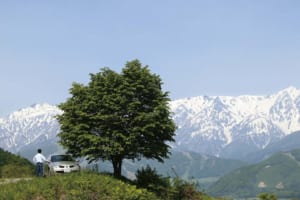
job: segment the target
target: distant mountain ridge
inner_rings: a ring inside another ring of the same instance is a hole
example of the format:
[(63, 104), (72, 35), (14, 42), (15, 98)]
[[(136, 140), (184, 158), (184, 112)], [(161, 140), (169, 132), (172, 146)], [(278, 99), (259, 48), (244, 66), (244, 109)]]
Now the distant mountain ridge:
[(264, 149), (247, 155), (247, 161), (250, 163), (256, 163), (266, 159), (273, 155), (274, 153), (281, 152), (285, 152), (290, 151), (296, 149), (300, 149), (300, 131), (298, 131), (288, 135), (279, 141), (271, 144), (269, 145)]
[[(300, 130), (300, 90), (294, 87), (289, 87), (275, 94), (264, 96), (246, 96), (248, 95), (234, 97), (230, 96), (201, 96), (176, 100), (170, 102), (170, 107), (173, 114), (173, 118), (176, 123), (178, 128), (176, 132), (176, 143), (171, 144), (174, 150), (179, 151), (193, 151), (199, 153), (227, 158), (246, 160), (247, 156), (281, 140), (293, 132)], [(59, 130), (59, 125), (54, 116), (61, 114), (62, 112), (58, 107), (47, 104), (35, 104), (30, 107), (14, 112), (5, 118), (0, 118), (0, 147), (6, 150), (17, 153), (29, 146), (45, 145), (47, 143), (55, 143), (59, 139), (56, 137)]]
[(57, 141), (57, 134), (59, 130), (59, 125), (55, 117), (57, 115), (63, 113), (56, 106), (52, 106), (46, 103), (44, 104), (35, 104), (30, 107), (22, 109), (18, 111), (14, 112), (7, 117), (0, 120), (0, 147), (11, 152), (17, 153), (24, 147), (28, 145), (32, 145), (45, 142), (45, 141), (52, 142)]
[(275, 94), (267, 96), (246, 96), (248, 95), (234, 97), (230, 96), (202, 96), (177, 100), (171, 102), (171, 109), (174, 114), (174, 119), (178, 127), (176, 137), (175, 149), (186, 150), (228, 158), (241, 159), (245, 159), (249, 154), (265, 148), (269, 145), (300, 129), (300, 90), (294, 87), (289, 87)]

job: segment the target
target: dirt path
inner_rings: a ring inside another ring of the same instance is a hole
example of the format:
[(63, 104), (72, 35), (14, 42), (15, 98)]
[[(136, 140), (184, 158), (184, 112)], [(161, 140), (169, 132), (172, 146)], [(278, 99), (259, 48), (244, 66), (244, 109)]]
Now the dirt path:
[(0, 185), (3, 184), (13, 183), (23, 180), (27, 180), (25, 181), (33, 179), (31, 178), (7, 178), (5, 179), (0, 179)]

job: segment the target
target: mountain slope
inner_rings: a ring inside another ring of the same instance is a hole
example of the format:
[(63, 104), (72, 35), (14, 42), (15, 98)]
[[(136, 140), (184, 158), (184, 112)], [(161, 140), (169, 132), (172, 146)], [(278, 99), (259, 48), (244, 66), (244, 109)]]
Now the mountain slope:
[(257, 151), (263, 149), (270, 144), (278, 141), (293, 132), (300, 130), (300, 90), (293, 87), (288, 88), (270, 96), (240, 96), (236, 97), (224, 96), (218, 96), (212, 97), (204, 96), (182, 99), (171, 102), (171, 108), (174, 114), (174, 119), (178, 127), (176, 138), (177, 143), (173, 145), (175, 149), (193, 151), (227, 158), (244, 159), (249, 154)]
[(248, 155), (247, 157), (247, 161), (251, 163), (256, 163), (268, 158), (275, 153), (279, 152), (288, 151), (295, 149), (300, 148), (300, 131), (298, 131), (288, 135), (278, 142), (272, 143), (269, 145), (264, 149), (253, 153)]
[(223, 177), (209, 188), (209, 193), (215, 196), (230, 196), (236, 198), (241, 198), (254, 197), (263, 192), (276, 194), (278, 197), (295, 198), (300, 198), (299, 184), (300, 186), (300, 149), (288, 152), (284, 152), (274, 155), (268, 159), (257, 164), (243, 167), (234, 171)]
[(42, 142), (46, 141), (50, 143), (56, 142), (57, 140), (56, 136), (59, 130), (59, 123), (55, 120), (55, 116), (61, 113), (61, 112), (56, 106), (52, 106), (48, 104), (37, 104), (27, 108), (25, 108), (13, 113), (6, 118), (0, 120), (0, 147), (11, 152), (20, 152), (21, 149), (29, 145), (31, 146), (35, 146)]
[(15, 177), (13, 178), (20, 177), (33, 176), (34, 172), (34, 166), (31, 162), (26, 159), (19, 156), (15, 155), (0, 148), (0, 178), (6, 178)]

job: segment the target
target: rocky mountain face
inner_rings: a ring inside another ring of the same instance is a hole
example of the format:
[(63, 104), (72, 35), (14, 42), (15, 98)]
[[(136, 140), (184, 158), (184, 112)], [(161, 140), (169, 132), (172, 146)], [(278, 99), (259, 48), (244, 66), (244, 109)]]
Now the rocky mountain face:
[(14, 153), (18, 153), (21, 149), (28, 145), (39, 144), (47, 141), (49, 143), (58, 141), (56, 136), (59, 130), (59, 125), (55, 117), (57, 115), (63, 112), (56, 107), (46, 104), (37, 104), (30, 107), (22, 109), (11, 114), (6, 118), (0, 120), (0, 147), (4, 149)]
[(228, 158), (245, 159), (247, 155), (254, 152), (265, 148), (269, 145), (300, 129), (300, 90), (293, 87), (290, 87), (275, 94), (267, 96), (239, 96), (235, 97), (229, 96), (202, 96), (191, 98), (182, 99), (171, 102), (171, 108), (174, 114), (174, 119), (178, 127), (176, 137), (175, 149), (186, 150)]
[[(227, 158), (243, 159), (248, 155), (258, 150), (264, 149), (269, 145), (282, 139), (293, 132), (300, 130), (300, 90), (294, 87), (290, 87), (275, 94), (267, 96), (201, 96), (176, 100), (171, 102), (170, 106), (173, 113), (173, 117), (178, 127), (176, 134), (176, 143), (171, 144), (176, 151), (190, 151)], [(56, 142), (58, 138), (56, 136), (59, 130), (59, 125), (54, 116), (63, 112), (56, 107), (46, 104), (38, 104), (17, 111), (5, 118), (0, 119), (0, 147), (6, 150), (17, 153), (26, 146)]]

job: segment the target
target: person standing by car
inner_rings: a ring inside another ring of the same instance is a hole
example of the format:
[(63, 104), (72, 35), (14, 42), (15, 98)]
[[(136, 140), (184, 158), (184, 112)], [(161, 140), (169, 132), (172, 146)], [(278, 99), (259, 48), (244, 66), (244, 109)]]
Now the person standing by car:
[(43, 166), (43, 162), (47, 161), (43, 154), (42, 155), (42, 151), (43, 150), (39, 149), (38, 148), (37, 153), (33, 158), (33, 162), (36, 164), (36, 168), (35, 175), (39, 177), (39, 176), (43, 177), (44, 175)]

